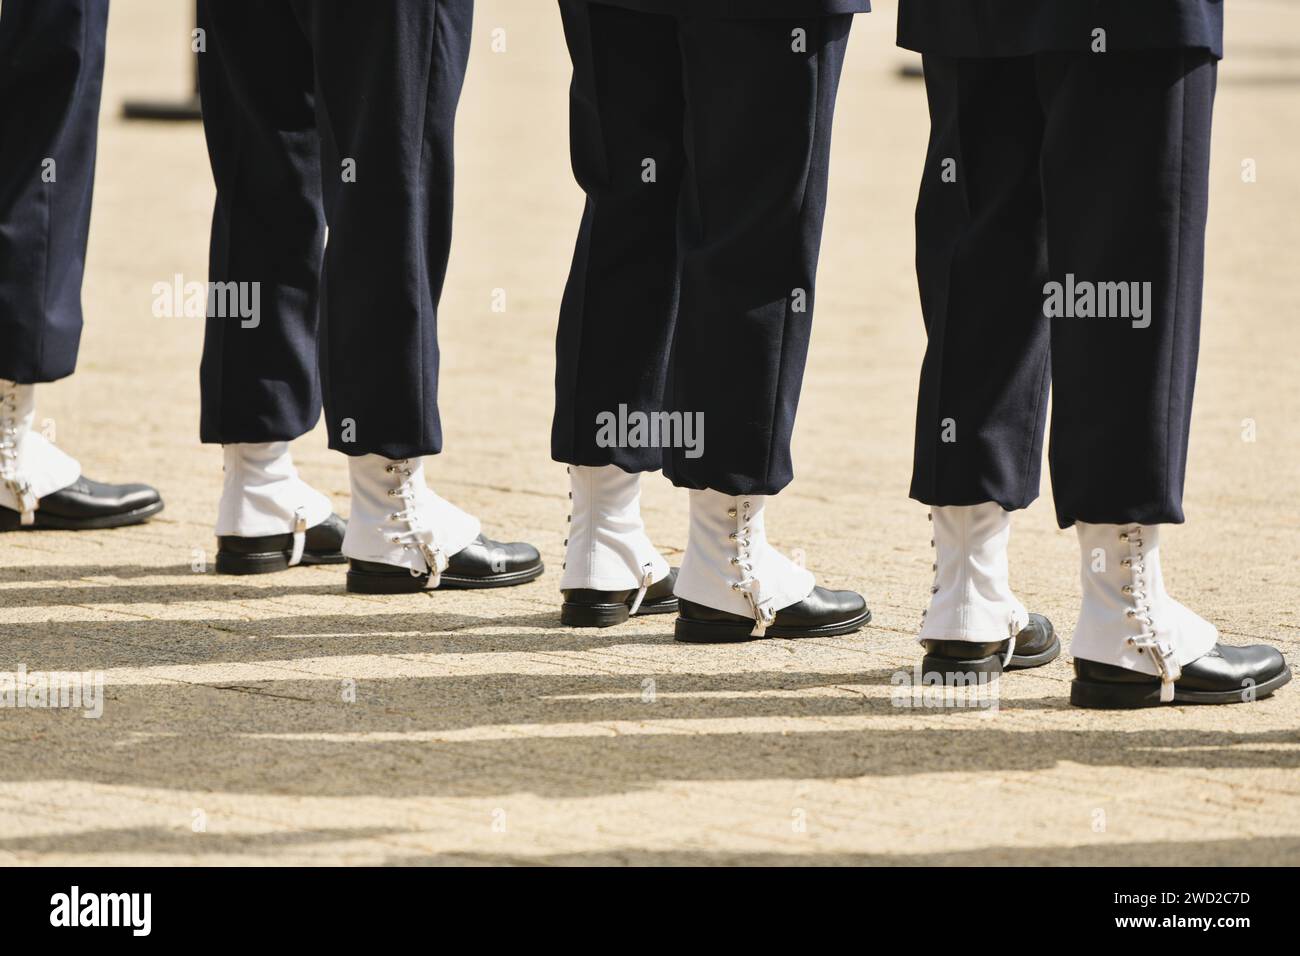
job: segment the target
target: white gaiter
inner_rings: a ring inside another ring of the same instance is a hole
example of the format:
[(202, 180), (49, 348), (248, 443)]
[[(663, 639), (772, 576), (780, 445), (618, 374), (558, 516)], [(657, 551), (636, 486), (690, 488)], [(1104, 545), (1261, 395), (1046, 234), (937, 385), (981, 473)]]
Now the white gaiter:
[(1218, 640), (1217, 628), (1168, 595), (1161, 570), (1159, 526), (1075, 523), (1081, 550), (1082, 606), (1070, 649), (1075, 657), (1162, 677), (1162, 700), (1173, 700), (1173, 684), (1181, 673), (1181, 666), (1196, 660), (1214, 647)]
[(674, 588), (677, 597), (718, 610), (755, 619), (755, 636), (760, 636), (777, 611), (805, 599), (816, 586), (813, 573), (789, 560), (767, 542), (763, 519), (766, 497), (757, 495), (733, 496), (710, 490), (691, 490), (688, 546)]
[(388, 564), (430, 574), (429, 587), (436, 587), (449, 558), (473, 542), (480, 533), (480, 521), (434, 493), (426, 484), (422, 459), (390, 460), (377, 455), (349, 457), (352, 499), (348, 525), (342, 549), (348, 558)]
[(999, 643), (1015, 636), (1029, 623), (1028, 611), (1010, 590), (1007, 548), (1010, 534), (1010, 514), (994, 501), (970, 506), (938, 506), (931, 509), (935, 576), (930, 599), (918, 640), (964, 641), (978, 643)]
[(566, 590), (581, 588), (608, 591), (630, 590), (659, 581), (669, 574), (669, 565), (646, 535), (640, 511), (640, 475), (628, 473), (613, 465), (593, 467), (573, 465), (569, 467), (572, 500), (565, 559), (560, 588)]
[(306, 529), (326, 520), (333, 511), (330, 499), (301, 480), (293, 463), (288, 441), (262, 443), (240, 443), (223, 445), (224, 479), (216, 526), (217, 536), (258, 537), (288, 533), (295, 530), (300, 516)]
[(21, 524), (32, 524), (39, 499), (74, 483), (82, 475), (79, 462), (56, 447), (32, 427), (35, 415), (34, 386), (0, 380), (0, 505), (20, 513)]

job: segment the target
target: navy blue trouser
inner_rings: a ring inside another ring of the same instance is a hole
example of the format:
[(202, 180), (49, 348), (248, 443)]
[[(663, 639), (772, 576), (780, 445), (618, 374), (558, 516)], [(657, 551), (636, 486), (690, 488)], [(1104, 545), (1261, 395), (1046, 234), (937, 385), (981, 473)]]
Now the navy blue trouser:
[(70, 375), (75, 369), (83, 321), (81, 291), (92, 198), (108, 0), (5, 0), (0, 8), (0, 378), (27, 384), (53, 381)]
[[(924, 57), (932, 130), (916, 215), (917, 270), (928, 343), (921, 374), (911, 497), (929, 505), (964, 505), (995, 500), (1008, 510), (1026, 507), (1037, 496), (1049, 387), (1053, 389), (1049, 459), (1058, 523), (1180, 523), (1200, 321), (1212, 111), (1218, 62), (1204, 50), (1155, 50), (1146, 52), (1066, 53), (1006, 58)], [(1151, 283), (1147, 317), (1083, 317), (1082, 284)], [(1075, 314), (1045, 318), (1045, 286), (1075, 282)]]
[[(650, 14), (579, 0), (560, 0), (572, 65), (571, 150), (574, 173), (587, 198), (559, 319), (552, 452), (555, 460), (584, 465), (614, 465), (631, 472), (662, 469), (674, 484), (735, 494), (775, 494), (793, 478), (790, 443), (809, 342), (816, 270), (825, 207), (833, 110), (851, 19), (849, 15), (787, 19), (728, 19)], [(703, 416), (702, 454), (692, 458), (684, 448), (606, 446), (599, 441), (598, 416), (620, 408), (647, 414), (665, 411)]]
[(259, 321), (208, 317), (201, 370), (203, 442), (229, 443), (289, 440), (313, 428), (324, 406), (330, 447), (353, 456), (371, 453), (397, 459), (438, 453), (442, 442), (437, 403), (438, 363), (436, 317), (450, 246), (453, 180), (453, 127), (468, 55), (473, 0), (332, 0), (202, 0), (198, 14), (208, 45), (199, 60), (205, 131), (217, 193), (212, 226), (209, 281), (259, 284)]

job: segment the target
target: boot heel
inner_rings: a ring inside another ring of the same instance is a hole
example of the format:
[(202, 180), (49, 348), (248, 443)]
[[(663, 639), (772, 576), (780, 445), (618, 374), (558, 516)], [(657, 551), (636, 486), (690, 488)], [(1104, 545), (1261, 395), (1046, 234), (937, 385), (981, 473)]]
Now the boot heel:
[(602, 628), (616, 625), (627, 621), (630, 617), (628, 605), (622, 603), (606, 605), (587, 605), (564, 602), (561, 609), (561, 623), (566, 626), (575, 627), (591, 627)]
[(752, 640), (751, 633), (753, 626), (752, 622), (733, 624), (725, 622), (697, 621), (679, 617), (676, 622), (674, 632), (675, 640), (687, 643), (737, 643)]
[(351, 593), (374, 594), (389, 594), (416, 593), (426, 590), (427, 575), (413, 576), (408, 573), (392, 574), (367, 572), (350, 569), (346, 577), (346, 590)]
[(923, 680), (933, 674), (942, 675), (944, 687), (954, 687), (974, 685), (980, 681), (989, 679), (986, 675), (1001, 675), (1004, 671), (1001, 657), (997, 655), (970, 659), (960, 659), (927, 654), (922, 659), (922, 672)]
[(1161, 706), (1159, 683), (1153, 686), (1087, 681), (1076, 679), (1071, 682), (1070, 703), (1075, 706), (1093, 709), (1132, 709)]
[(289, 562), (290, 555), (286, 552), (243, 553), (223, 551), (217, 551), (215, 566), (218, 574), (245, 575), (271, 573), (286, 570), (290, 567)]

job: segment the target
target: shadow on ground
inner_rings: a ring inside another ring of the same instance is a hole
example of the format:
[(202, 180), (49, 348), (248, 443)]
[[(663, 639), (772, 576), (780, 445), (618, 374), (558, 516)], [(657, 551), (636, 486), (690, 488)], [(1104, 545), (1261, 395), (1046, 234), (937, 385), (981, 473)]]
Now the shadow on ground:
[[(835, 718), (900, 715), (886, 695), (857, 695), (853, 689), (889, 683), (891, 670), (852, 675), (775, 672), (714, 674), (536, 675), (506, 674), (356, 680), (356, 703), (345, 702), (342, 683), (327, 679), (220, 685), (158, 685), (109, 687), (102, 720), (87, 720), (69, 711), (12, 710), (5, 713), (0, 782), (71, 780), (135, 787), (296, 796), (461, 797), (530, 793), (551, 797), (584, 797), (646, 789), (671, 781), (819, 780), (1043, 770), (1064, 762), (1108, 768), (1289, 769), (1300, 767), (1300, 731), (1214, 732), (1195, 730), (1032, 729), (1015, 711), (1065, 709), (1065, 698), (1003, 699), (1000, 713), (989, 719), (965, 712), (924, 712), (927, 727), (846, 729)], [(654, 679), (657, 698), (650, 704), (640, 697), (648, 679)], [(752, 696), (757, 692), (819, 691), (816, 695)], [(690, 721), (741, 719), (750, 722), (701, 726)]]

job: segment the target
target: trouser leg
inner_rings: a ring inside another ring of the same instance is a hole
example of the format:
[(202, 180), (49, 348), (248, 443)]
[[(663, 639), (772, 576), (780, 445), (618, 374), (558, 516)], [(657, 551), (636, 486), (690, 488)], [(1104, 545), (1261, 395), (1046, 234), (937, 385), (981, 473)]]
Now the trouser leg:
[(257, 308), (253, 318), (211, 309), (206, 324), (201, 371), (201, 439), (213, 443), (261, 443), (290, 440), (313, 428), (321, 413), (317, 349), (317, 306), (325, 223), (321, 201), (319, 142), (314, 110), (313, 59), (308, 39), (288, 0), (201, 0), (198, 25), (207, 32), (207, 50), (198, 59), (205, 132), (216, 190), (210, 245), (209, 281), (222, 284), (234, 283)]
[(1038, 166), (1044, 122), (1036, 91), (1033, 57), (978, 59), (925, 56), (925, 75), (931, 115), (931, 136), (916, 213), (917, 273), (928, 340), (920, 379), (911, 498), (936, 506), (972, 505), (993, 500), (1008, 510), (1026, 507), (1038, 495), (1044, 425), (1049, 387), (1049, 325), (1042, 312), (1042, 288), (1046, 272), (1045, 233)]
[(682, 171), (683, 102), (676, 19), (575, 0), (561, 0), (561, 11), (574, 70), (570, 98), (570, 137), (573, 171), (587, 198), (560, 315), (556, 346), (556, 408), (552, 432), (552, 454), (556, 460), (591, 466), (614, 464), (627, 471), (657, 470), (661, 465), (661, 449), (645, 444), (630, 446), (603, 440), (596, 418), (603, 414), (618, 415), (620, 407), (648, 415), (661, 410), (677, 296), (677, 230)]
[(82, 327), (81, 291), (92, 198), (108, 0), (5, 0), (0, 11), (0, 379), (26, 384), (54, 381), (74, 372)]
[(686, 17), (681, 20), (681, 43), (687, 111), (683, 249), (680, 298), (668, 387), (670, 410), (703, 417), (703, 448), (673, 447), (665, 456), (665, 471), (676, 485), (734, 494), (776, 494), (794, 477), (789, 446), (801, 386), (811, 325), (815, 277), (825, 206), (833, 109), (851, 17), (835, 16), (792, 20), (722, 20)]
[[(317, 347), (317, 302), (324, 227), (320, 182), (319, 140), (314, 111), (312, 54), (304, 28), (288, 0), (200, 0), (197, 23), (206, 33), (207, 50), (198, 58), (205, 135), (216, 189), (209, 253), (209, 282), (240, 290), (239, 303), (253, 302), (252, 316), (217, 305), (231, 301), (210, 295), (200, 372), (202, 441), (223, 444), (223, 488), (217, 511), (218, 572), (276, 571), (304, 557), (282, 557), (283, 539), (303, 521), (309, 529), (326, 522), (332, 512), (330, 501), (299, 478), (287, 442), (313, 428), (321, 413)], [(249, 539), (237, 550), (235, 541)]]
[[(1174, 50), (1098, 55), (1040, 55), (1038, 69), (1047, 119), (1042, 161), (1051, 280), (1094, 295), (1093, 311), (1124, 312), (1120, 317), (1056, 317), (1052, 321), (1054, 399), (1049, 457), (1059, 523), (1174, 523), (1183, 521), (1182, 498), (1200, 326), (1211, 121), (1217, 63), (1207, 52)], [(1084, 311), (1084, 302), (1076, 296), (1075, 313)]]
[(438, 355), (436, 314), (451, 246), (454, 118), (467, 63), (473, 0), (430, 0), (418, 3), (374, 4), (353, 0), (324, 4), (295, 0), (296, 9), (308, 24), (314, 57), (326, 219), (330, 230), (322, 284), (321, 374), (330, 447), (350, 455), (376, 454), (393, 460), (440, 452), (442, 439), (437, 405)]

